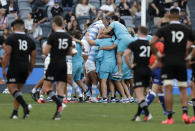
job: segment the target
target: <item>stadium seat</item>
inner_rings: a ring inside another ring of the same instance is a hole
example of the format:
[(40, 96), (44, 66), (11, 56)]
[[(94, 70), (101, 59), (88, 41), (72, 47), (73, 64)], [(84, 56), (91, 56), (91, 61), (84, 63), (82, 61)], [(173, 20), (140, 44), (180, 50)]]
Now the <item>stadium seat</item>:
[(100, 5), (100, 1), (96, 0), (89, 0), (89, 3), (94, 6), (97, 8), (95, 9), (99, 9)]
[(7, 15), (8, 21), (8, 28), (11, 28), (11, 24), (15, 19), (15, 15), (13, 14), (9, 14)]
[(141, 24), (141, 17), (135, 17), (134, 22), (135, 27), (139, 27)]
[(78, 23), (79, 23), (81, 29), (84, 29), (84, 24), (86, 21), (87, 20), (91, 18), (88, 16), (83, 16), (76, 18), (78, 19)]
[(125, 25), (128, 27), (133, 27), (134, 29), (135, 25), (133, 23), (133, 18), (130, 16), (121, 16), (120, 18), (124, 20), (125, 21)]
[(18, 1), (18, 5), (19, 9), (26, 7), (31, 7), (30, 2), (26, 0), (23, 1), (23, 0), (22, 1), (20, 0)]
[(153, 35), (157, 32), (158, 28), (157, 25), (152, 25), (150, 29), (150, 34)]
[(48, 37), (50, 34), (52, 30), (51, 23), (50, 22), (46, 22), (40, 25), (42, 29), (43, 33), (43, 38), (48, 38)]
[(23, 8), (19, 9), (19, 15), (21, 19), (27, 19), (27, 14), (32, 12), (32, 9), (29, 7), (21, 7)]

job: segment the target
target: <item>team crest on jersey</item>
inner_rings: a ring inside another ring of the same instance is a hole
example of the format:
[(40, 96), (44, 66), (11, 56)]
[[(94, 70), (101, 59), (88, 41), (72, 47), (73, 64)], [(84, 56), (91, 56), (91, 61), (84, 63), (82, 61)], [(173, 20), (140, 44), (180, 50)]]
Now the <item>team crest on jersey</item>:
[(142, 82), (136, 82), (135, 85), (138, 86), (142, 86)]
[(166, 73), (165, 75), (164, 73), (162, 76), (163, 79), (166, 79), (167, 77)]
[(7, 81), (12, 82), (16, 82), (16, 79), (14, 78), (9, 78), (9, 80)]
[(48, 76), (47, 79), (53, 81), (54, 79), (54, 77), (52, 76)]

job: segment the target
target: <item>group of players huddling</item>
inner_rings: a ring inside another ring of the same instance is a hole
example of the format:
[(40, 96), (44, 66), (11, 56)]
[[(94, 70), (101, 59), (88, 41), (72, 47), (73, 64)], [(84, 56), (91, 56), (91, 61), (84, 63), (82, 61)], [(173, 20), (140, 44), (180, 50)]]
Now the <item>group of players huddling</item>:
[[(170, 9), (170, 24), (158, 30), (156, 34), (151, 38), (148, 34), (148, 28), (143, 26), (139, 27), (136, 37), (131, 36), (126, 27), (119, 22), (117, 16), (112, 16), (109, 18), (101, 17), (95, 22), (90, 25), (81, 40), (81, 32), (76, 30), (70, 35), (64, 31), (64, 25), (62, 16), (55, 16), (52, 21), (52, 25), (53, 31), (46, 42), (43, 46), (43, 56), (45, 59), (45, 69), (44, 76), (32, 90), (32, 95), (35, 100), (38, 88), (42, 87), (40, 98), (37, 102), (44, 103), (44, 93), (57, 105), (56, 111), (53, 117), (54, 120), (60, 120), (62, 112), (67, 105), (63, 104), (71, 101), (72, 89), (74, 89), (79, 98), (79, 102), (89, 101), (95, 103), (116, 103), (116, 91), (118, 91), (121, 98), (119, 102), (124, 103), (133, 102), (133, 90), (138, 101), (138, 109), (132, 121), (142, 121), (139, 115), (144, 114), (143, 121), (151, 120), (152, 116), (147, 108), (155, 98), (157, 93), (167, 119), (161, 124), (173, 124), (174, 120), (172, 116), (174, 113), (172, 109), (173, 101), (172, 91), (174, 83), (174, 79), (177, 79), (178, 88), (179, 87), (183, 113), (182, 118), (187, 125), (195, 122), (195, 65), (192, 58), (195, 57), (195, 50), (193, 44), (195, 41), (195, 37), (192, 31), (178, 21), (179, 17), (179, 9)], [(36, 54), (35, 43), (24, 33), (24, 22), (18, 18), (13, 24), (13, 32), (5, 42), (6, 46), (3, 58), (3, 75), (7, 80), (7, 85), (10, 92), (14, 98), (14, 109), (10, 119), (18, 119), (18, 111), (20, 104), (24, 110), (24, 114), (23, 119), (28, 118), (32, 106), (26, 102), (22, 96), (22, 89), (23, 85), (33, 70), (35, 62)], [(186, 72), (187, 65), (191, 64), (192, 72), (192, 84), (191, 88), (192, 102), (194, 112), (194, 116), (190, 119), (188, 112), (187, 76)], [(149, 87), (152, 79), (152, 89), (146, 96), (145, 89)], [(128, 88), (134, 86), (130, 93)], [(164, 91), (162, 87), (164, 87), (166, 93), (164, 99)], [(6, 74), (6, 66), (8, 66), (8, 70)], [(53, 90), (56, 84), (56, 92)], [(81, 78), (84, 73), (85, 79)], [(95, 92), (99, 89), (99, 94)], [(98, 100), (96, 95), (100, 95)], [(108, 98), (111, 93), (111, 99)], [(132, 85), (132, 77), (134, 83)]]

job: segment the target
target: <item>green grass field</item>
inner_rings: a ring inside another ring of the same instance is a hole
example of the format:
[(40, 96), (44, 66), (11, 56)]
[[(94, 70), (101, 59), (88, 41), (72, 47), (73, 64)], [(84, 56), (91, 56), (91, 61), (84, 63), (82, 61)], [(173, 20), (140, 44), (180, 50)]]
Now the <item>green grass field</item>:
[[(68, 104), (68, 105), (63, 114), (61, 121), (55, 121), (51, 120), (52, 116), (55, 111), (56, 107), (54, 103), (38, 104), (32, 101), (31, 96), (26, 94), (25, 98), (27, 102), (32, 104), (33, 108), (30, 115), (30, 118), (26, 120), (22, 120), (23, 113), (22, 108), (20, 108), (19, 117), (21, 117), (17, 120), (13, 120), (9, 119), (10, 114), (11, 116), (13, 106), (12, 105), (12, 101), (13, 99), (11, 95), (6, 95), (0, 94), (0, 131), (163, 131), (167, 130), (174, 131), (191, 131), (195, 130), (195, 124), (190, 125), (186, 125), (182, 122), (181, 117), (181, 108), (178, 95), (175, 97), (174, 110), (177, 113), (174, 115), (175, 121), (175, 125), (161, 125), (161, 120), (167, 118), (163, 115), (161, 105), (155, 100), (153, 104), (149, 107), (151, 114), (152, 112), (153, 119), (147, 122), (132, 122), (130, 121), (136, 112), (137, 108), (137, 104), (134, 103), (130, 104), (118, 104), (120, 103), (112, 104), (91, 104), (87, 103), (79, 104)], [(192, 115), (192, 107), (189, 107), (189, 114)]]

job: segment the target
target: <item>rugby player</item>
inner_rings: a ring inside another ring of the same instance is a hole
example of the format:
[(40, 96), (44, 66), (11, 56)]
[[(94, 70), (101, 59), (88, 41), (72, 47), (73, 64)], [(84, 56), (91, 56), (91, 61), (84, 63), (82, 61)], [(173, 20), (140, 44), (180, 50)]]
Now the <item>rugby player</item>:
[[(150, 120), (152, 118), (149, 112), (147, 102), (145, 101), (145, 97), (144, 92), (145, 88), (149, 87), (150, 84), (151, 70), (149, 66), (149, 59), (151, 54), (150, 49), (149, 41), (147, 39), (148, 29), (145, 27), (141, 26), (138, 30), (138, 40), (135, 41), (130, 44), (129, 45), (124, 54), (125, 61), (127, 64), (129, 68), (134, 70), (134, 88), (135, 94), (138, 100), (138, 109), (136, 114), (132, 120), (133, 121), (141, 121), (140, 115), (143, 109), (145, 113), (144, 121)], [(131, 63), (129, 63), (129, 56), (131, 59)], [(134, 55), (134, 58), (131, 56)]]
[[(47, 43), (44, 49), (43, 50), (43, 55), (47, 56), (49, 52), (51, 57), (49, 65), (44, 78), (43, 88), (43, 92), (46, 92), (49, 97), (56, 103), (57, 107), (56, 112), (53, 117), (52, 119), (55, 120), (59, 120), (61, 119), (61, 115), (63, 111), (66, 106), (65, 104), (62, 104), (64, 96), (64, 89), (66, 85), (67, 71), (66, 56), (68, 52), (73, 52), (71, 51), (72, 41), (72, 37), (63, 30), (63, 18), (60, 16), (55, 16), (52, 21), (52, 27), (54, 31), (49, 37), (47, 41)], [(57, 96), (53, 90), (52, 85), (56, 80), (56, 88), (58, 96)]]
[(182, 116), (183, 121), (187, 124), (191, 123), (190, 119), (188, 115), (188, 104), (187, 83), (186, 62), (185, 60), (187, 48), (191, 46), (187, 45), (188, 41), (193, 41), (193, 35), (192, 30), (188, 28), (184, 25), (179, 22), (179, 10), (174, 8), (170, 10), (170, 25), (168, 25), (158, 30), (156, 34), (153, 37), (150, 44), (153, 52), (157, 52), (157, 50), (155, 47), (156, 42), (161, 38), (165, 39), (164, 40), (164, 56), (162, 60), (162, 72), (161, 76), (163, 80), (163, 86), (164, 84), (166, 94), (165, 95), (165, 100), (166, 108), (168, 113), (168, 117), (166, 120), (162, 121), (162, 124), (172, 124), (174, 123), (172, 107), (173, 103), (173, 97), (172, 93), (174, 84), (174, 80), (172, 79), (177, 79), (180, 92), (180, 95), (182, 106), (183, 115)]
[[(7, 85), (10, 93), (13, 95), (14, 99), (14, 109), (12, 114), (10, 118), (13, 119), (18, 119), (18, 111), (20, 104), (23, 108), (24, 112), (23, 119), (25, 119), (29, 117), (30, 110), (32, 106), (27, 104), (22, 95), (22, 91), (23, 85), (33, 70), (35, 62), (36, 57), (36, 53), (35, 44), (33, 40), (26, 35), (24, 31), (25, 31), (24, 22), (23, 20), (18, 19), (13, 22), (13, 26), (14, 32), (7, 39), (5, 43), (6, 45), (5, 52), (3, 58), (3, 78), (7, 77)], [(8, 65), (8, 70), (6, 75), (6, 68)]]

